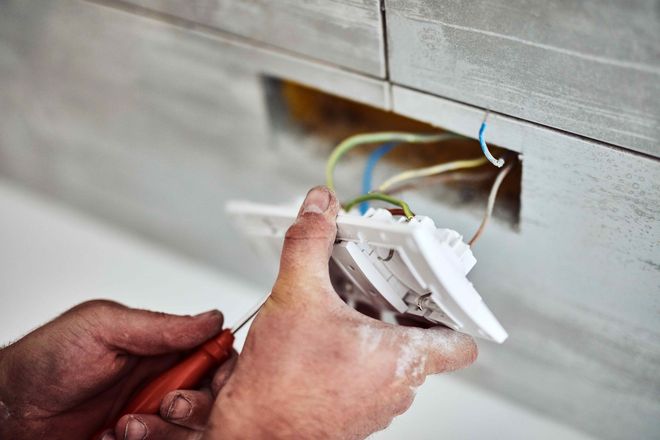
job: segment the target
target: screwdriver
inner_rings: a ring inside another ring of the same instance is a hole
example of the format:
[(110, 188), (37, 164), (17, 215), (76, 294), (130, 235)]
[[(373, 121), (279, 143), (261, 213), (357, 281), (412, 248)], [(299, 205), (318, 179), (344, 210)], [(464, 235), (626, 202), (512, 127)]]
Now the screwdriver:
[(92, 438), (97, 440), (105, 430), (114, 428), (117, 422), (125, 414), (158, 414), (162, 400), (169, 392), (179, 389), (193, 389), (198, 387), (201, 381), (213, 368), (217, 368), (228, 359), (231, 354), (235, 334), (256, 315), (269, 296), (268, 294), (240, 320), (230, 329), (223, 329), (220, 333), (203, 344), (195, 351), (173, 367), (158, 376), (131, 398), (111, 424)]

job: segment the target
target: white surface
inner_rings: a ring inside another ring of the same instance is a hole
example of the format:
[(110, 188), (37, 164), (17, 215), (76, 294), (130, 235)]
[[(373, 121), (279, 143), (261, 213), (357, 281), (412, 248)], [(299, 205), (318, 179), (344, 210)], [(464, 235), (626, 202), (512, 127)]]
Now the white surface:
[[(155, 309), (172, 313), (193, 314), (214, 308), (222, 310), (228, 325), (241, 318), (250, 307), (258, 301), (262, 292), (228, 276), (190, 262), (162, 249), (87, 218), (75, 212), (36, 198), (32, 194), (7, 186), (0, 180), (0, 319), (0, 344), (7, 343), (82, 301), (95, 298), (107, 298), (135, 307)], [(238, 334), (241, 340), (246, 332)]]
[[(37, 197), (0, 179), (0, 343), (7, 343), (80, 301), (98, 297), (110, 298), (132, 306), (145, 307), (176, 313), (195, 313), (214, 307), (222, 309), (228, 323), (232, 323), (259, 298), (262, 292), (228, 276), (190, 262), (164, 250)], [(421, 389), (411, 410), (395, 420), (389, 429), (371, 437), (378, 440), (407, 438), (412, 439), (557, 439), (568, 440), (589, 439), (584, 435), (551, 421), (496, 396), (458, 380), (452, 375), (430, 377)]]

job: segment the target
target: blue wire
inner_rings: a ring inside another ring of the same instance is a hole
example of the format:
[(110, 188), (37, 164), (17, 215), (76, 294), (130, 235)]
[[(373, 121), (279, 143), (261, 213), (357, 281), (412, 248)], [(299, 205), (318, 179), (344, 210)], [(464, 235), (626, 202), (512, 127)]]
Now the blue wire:
[(490, 162), (494, 165), (501, 168), (504, 164), (504, 160), (500, 158), (501, 159), (495, 159), (490, 152), (484, 138), (484, 134), (486, 127), (486, 121), (484, 120), (481, 125), (478, 136), (481, 147), (483, 153)]
[[(366, 194), (372, 190), (372, 182), (373, 172), (378, 161), (386, 154), (399, 144), (391, 142), (382, 145), (371, 153), (368, 158), (366, 164), (363, 176), (362, 185), (362, 194)], [(362, 202), (359, 206), (360, 213), (364, 215), (369, 207), (369, 202)]]
[[(372, 182), (373, 172), (378, 161), (386, 154), (399, 144), (391, 142), (382, 145), (371, 153), (367, 160), (363, 176), (362, 185), (362, 194), (366, 194), (372, 190)], [(489, 150), (484, 138), (484, 133), (487, 125), (485, 119), (481, 125), (478, 136), (480, 145), (483, 152), (487, 159), (497, 167), (502, 167), (504, 163), (504, 159), (497, 159), (493, 157)], [(369, 202), (362, 202), (359, 206), (360, 213), (364, 215), (369, 207)]]

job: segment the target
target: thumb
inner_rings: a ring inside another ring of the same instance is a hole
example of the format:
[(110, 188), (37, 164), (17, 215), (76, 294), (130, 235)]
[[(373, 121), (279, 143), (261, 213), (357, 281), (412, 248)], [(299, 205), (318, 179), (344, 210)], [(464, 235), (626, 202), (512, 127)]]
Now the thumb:
[(137, 309), (128, 308), (120, 304), (109, 301), (94, 301), (85, 305), (80, 312), (86, 314), (86, 318), (97, 322), (95, 331), (100, 339), (116, 349), (136, 355), (146, 356), (157, 355), (187, 350), (201, 344), (219, 332), (223, 324), (223, 316), (220, 311), (214, 310), (194, 316), (180, 316)]
[(301, 207), (296, 220), (286, 233), (276, 285), (273, 291), (273, 298), (281, 297), (286, 292), (312, 286), (325, 287), (331, 288), (329, 276), (329, 261), (336, 234), (336, 216), (340, 206), (333, 192), (326, 187), (318, 186), (309, 191)]

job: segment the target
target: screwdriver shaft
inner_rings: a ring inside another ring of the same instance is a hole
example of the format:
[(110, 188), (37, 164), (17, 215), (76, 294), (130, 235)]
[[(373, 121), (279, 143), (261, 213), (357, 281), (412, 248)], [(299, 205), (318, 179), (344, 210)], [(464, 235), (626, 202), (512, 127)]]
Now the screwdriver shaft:
[(255, 316), (259, 311), (263, 305), (268, 299), (270, 297), (270, 293), (268, 293), (251, 309), (249, 311), (241, 320), (237, 321), (235, 325), (231, 329), (232, 334), (235, 334), (237, 332)]

